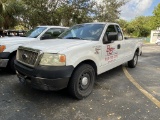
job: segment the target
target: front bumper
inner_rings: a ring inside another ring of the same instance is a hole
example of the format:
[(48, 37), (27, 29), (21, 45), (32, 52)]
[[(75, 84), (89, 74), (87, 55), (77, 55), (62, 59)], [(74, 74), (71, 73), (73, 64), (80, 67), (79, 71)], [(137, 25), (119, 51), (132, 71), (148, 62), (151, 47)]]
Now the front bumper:
[(7, 59), (9, 57), (10, 53), (11, 52), (1, 52), (0, 54), (0, 58)]
[(31, 68), (22, 64), (17, 61), (15, 61), (15, 68), (17, 72), (17, 75), (21, 83), (25, 84), (37, 89), (44, 90), (59, 90), (67, 87), (69, 80), (74, 69), (74, 67), (72, 66), (62, 66), (58, 67), (48, 66), (38, 66), (34, 68)]
[(7, 66), (9, 59), (0, 59), (0, 68), (3, 68)]
[(6, 67), (8, 63), (9, 59), (9, 57), (10, 53), (8, 52), (3, 52), (1, 53), (0, 54), (0, 67)]

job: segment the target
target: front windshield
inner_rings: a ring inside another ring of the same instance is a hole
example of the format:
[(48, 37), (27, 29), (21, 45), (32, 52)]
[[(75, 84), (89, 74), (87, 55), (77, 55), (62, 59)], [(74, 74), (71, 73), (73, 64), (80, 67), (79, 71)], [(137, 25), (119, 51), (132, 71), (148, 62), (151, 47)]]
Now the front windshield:
[(94, 24), (84, 24), (76, 25), (72, 27), (68, 30), (60, 35), (59, 38), (66, 39), (76, 39), (87, 40), (91, 40), (98, 41), (103, 30), (105, 25), (103, 24), (98, 24), (92, 23)]
[(24, 37), (35, 38), (36, 38), (48, 27), (37, 27), (33, 29), (32, 29), (25, 34)]

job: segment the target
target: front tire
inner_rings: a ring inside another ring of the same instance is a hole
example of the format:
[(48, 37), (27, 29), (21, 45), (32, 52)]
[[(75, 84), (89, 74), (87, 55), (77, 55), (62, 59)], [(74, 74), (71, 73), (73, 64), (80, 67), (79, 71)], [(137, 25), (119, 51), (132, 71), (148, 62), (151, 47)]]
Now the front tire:
[(128, 67), (133, 68), (135, 68), (138, 62), (138, 52), (135, 52), (134, 56), (132, 60), (128, 61)]
[(15, 54), (14, 56), (11, 56), (13, 57), (9, 60), (8, 67), (9, 71), (14, 74), (16, 73), (14, 62), (14, 61), (16, 58)]
[(87, 64), (83, 64), (79, 66), (78, 67), (74, 72), (71, 78), (68, 86), (69, 92), (72, 96), (80, 100), (84, 98), (85, 98), (91, 94), (93, 89), (95, 78), (95, 71), (93, 67), (91, 65)]

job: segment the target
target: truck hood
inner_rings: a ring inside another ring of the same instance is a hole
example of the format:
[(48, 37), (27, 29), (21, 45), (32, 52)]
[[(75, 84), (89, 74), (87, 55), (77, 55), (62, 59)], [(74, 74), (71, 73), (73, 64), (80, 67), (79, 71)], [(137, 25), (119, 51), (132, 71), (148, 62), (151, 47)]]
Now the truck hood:
[(56, 40), (51, 40), (37, 41), (29, 43), (30, 44), (23, 45), (23, 47), (27, 47), (29, 48), (41, 50), (41, 51), (49, 53), (57, 53), (61, 51), (65, 50), (72, 47), (76, 47), (80, 45), (85, 45), (83, 44), (91, 43), (91, 41), (89, 40), (78, 40), (72, 39), (74, 40), (70, 39), (54, 39)]
[(5, 38), (0, 38), (0, 45), (4, 44), (2, 45), (10, 44), (14, 44), (23, 43), (28, 41), (29, 42), (31, 40), (35, 40), (36, 38), (20, 37), (3, 37)]

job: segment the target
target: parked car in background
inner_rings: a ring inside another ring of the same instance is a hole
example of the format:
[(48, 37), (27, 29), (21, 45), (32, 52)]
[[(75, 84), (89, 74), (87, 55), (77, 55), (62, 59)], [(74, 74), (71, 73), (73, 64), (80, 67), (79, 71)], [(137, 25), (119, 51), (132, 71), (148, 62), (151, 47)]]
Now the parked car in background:
[(156, 44), (159, 45), (160, 45), (160, 37), (158, 37), (156, 41)]
[(6, 36), (10, 37), (15, 36), (22, 36), (28, 31), (20, 30), (4, 30), (4, 38)]
[(25, 44), (29, 42), (36, 41), (44, 40), (49, 39), (53, 39), (55, 38), (65, 31), (69, 27), (55, 26), (39, 26), (29, 31), (21, 37), (4, 37), (0, 38), (0, 67), (8, 67), (11, 71), (15, 72), (14, 63), (15, 58), (17, 50), (17, 48), (21, 45), (25, 43)]
[(12, 37), (15, 36), (13, 37), (18, 36), (22, 36), (28, 31), (22, 30), (0, 30), (0, 36), (3, 37)]

